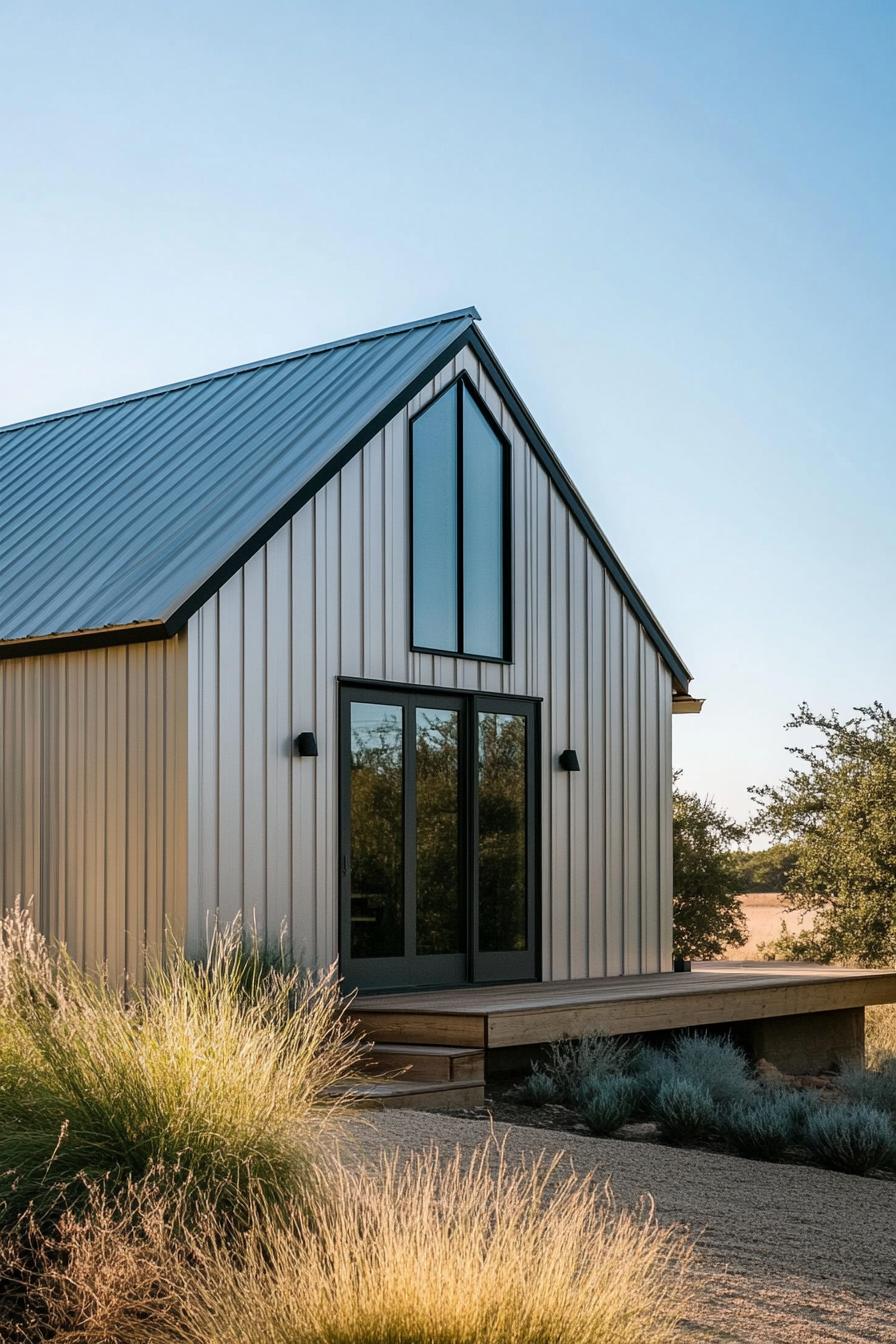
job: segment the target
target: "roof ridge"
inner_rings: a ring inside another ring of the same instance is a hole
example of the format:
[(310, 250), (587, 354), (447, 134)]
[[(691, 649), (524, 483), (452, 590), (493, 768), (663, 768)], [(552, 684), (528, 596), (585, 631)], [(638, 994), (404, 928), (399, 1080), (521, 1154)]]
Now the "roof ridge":
[(268, 357), (155, 387), (56, 412), (30, 418), (0, 426), (0, 434), (44, 423), (62, 420), (114, 406), (121, 405), (206, 383), (222, 378), (271, 366), (384, 337), (460, 319), (466, 317), (473, 321), (481, 320), (478, 310), (472, 306), (346, 337), (274, 356)]

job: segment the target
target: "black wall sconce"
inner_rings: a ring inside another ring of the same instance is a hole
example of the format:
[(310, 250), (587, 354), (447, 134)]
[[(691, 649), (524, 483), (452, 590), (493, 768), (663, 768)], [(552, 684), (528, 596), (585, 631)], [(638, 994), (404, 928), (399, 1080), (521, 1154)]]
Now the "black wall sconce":
[(312, 732), (302, 732), (295, 739), (295, 748), (298, 755), (305, 757), (318, 757), (318, 749), (316, 735)]
[(579, 771), (580, 767), (579, 761), (577, 753), (574, 749), (568, 748), (561, 752), (559, 756), (559, 765), (561, 769), (572, 772)]

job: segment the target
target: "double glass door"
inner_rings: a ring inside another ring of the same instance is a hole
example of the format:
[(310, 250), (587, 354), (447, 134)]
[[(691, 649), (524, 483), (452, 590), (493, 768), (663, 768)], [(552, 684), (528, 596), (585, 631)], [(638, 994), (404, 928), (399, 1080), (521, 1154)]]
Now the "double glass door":
[(391, 691), (366, 687), (341, 688), (341, 903), (341, 972), (347, 984), (361, 988), (413, 987), (534, 978), (536, 971), (535, 922), (535, 802), (536, 706), (531, 702), (483, 696)]

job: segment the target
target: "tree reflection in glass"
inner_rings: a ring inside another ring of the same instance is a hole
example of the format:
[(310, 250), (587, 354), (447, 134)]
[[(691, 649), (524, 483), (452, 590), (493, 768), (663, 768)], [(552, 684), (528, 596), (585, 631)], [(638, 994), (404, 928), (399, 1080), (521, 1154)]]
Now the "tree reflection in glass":
[(526, 748), (526, 721), (523, 716), (488, 712), (479, 714), (478, 734), (479, 806), (479, 947), (482, 952), (522, 951), (527, 949)]
[(459, 815), (459, 713), (455, 710), (419, 707), (416, 711), (416, 950), (419, 955), (456, 953), (464, 950), (465, 923), (461, 887)]
[(360, 958), (404, 955), (403, 843), (403, 727), (401, 706), (352, 702), (351, 711), (351, 956)]

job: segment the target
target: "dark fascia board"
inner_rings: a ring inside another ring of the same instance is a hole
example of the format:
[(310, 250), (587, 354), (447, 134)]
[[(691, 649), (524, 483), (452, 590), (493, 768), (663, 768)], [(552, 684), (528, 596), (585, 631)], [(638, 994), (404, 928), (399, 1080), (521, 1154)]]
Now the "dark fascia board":
[(52, 635), (36, 636), (0, 642), (0, 661), (16, 658), (31, 657), (148, 642), (170, 638), (172, 634), (161, 620), (69, 632)]
[(649, 606), (633, 582), (604, 534), (478, 328), (473, 327), (467, 342), (511, 412), (521, 431), (609, 573), (672, 673), (675, 690), (686, 693), (692, 676)]

